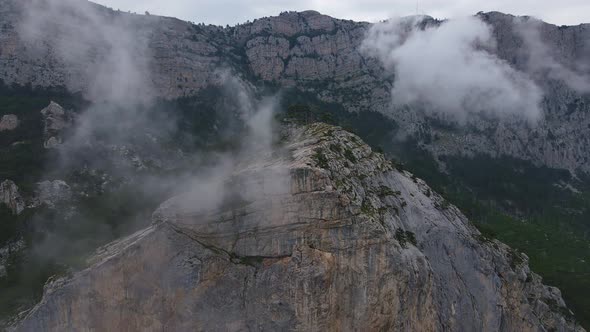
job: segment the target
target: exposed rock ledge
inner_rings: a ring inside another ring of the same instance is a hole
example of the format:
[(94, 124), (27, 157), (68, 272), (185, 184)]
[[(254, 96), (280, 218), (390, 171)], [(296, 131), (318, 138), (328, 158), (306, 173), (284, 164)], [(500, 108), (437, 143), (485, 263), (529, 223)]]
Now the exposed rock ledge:
[(62, 142), (62, 131), (70, 126), (71, 122), (70, 115), (58, 104), (52, 101), (51, 101), (49, 105), (41, 111), (44, 123), (44, 144), (45, 148), (50, 149), (58, 147)]
[(10, 180), (6, 180), (0, 183), (0, 204), (4, 204), (11, 210), (14, 215), (18, 215), (23, 211), (25, 207), (25, 203), (21, 195), (20, 195), (18, 186), (14, 182)]
[(10, 131), (14, 130), (18, 127), (19, 123), (18, 117), (16, 115), (12, 114), (6, 114), (8, 115), (3, 115), (0, 119), (0, 132), (5, 131)]
[(379, 154), (374, 153), (355, 136), (337, 128), (318, 124), (296, 131), (283, 157), (274, 156), (243, 167), (226, 186), (240, 189), (241, 196), (227, 199), (217, 208), (198, 210), (192, 208), (199, 203), (186, 195), (168, 200), (154, 215), (154, 224), (148, 228), (99, 250), (88, 268), (71, 276), (47, 284), (42, 301), (14, 328), (19, 331), (66, 330), (144, 331), (179, 330), (215, 331), (264, 330), (344, 331), (352, 330), (437, 331), (584, 331), (572, 321), (557, 289), (542, 285), (540, 278), (529, 270), (526, 257), (497, 242), (484, 239), (455, 207), (449, 205), (423, 182), (406, 172), (397, 170)]

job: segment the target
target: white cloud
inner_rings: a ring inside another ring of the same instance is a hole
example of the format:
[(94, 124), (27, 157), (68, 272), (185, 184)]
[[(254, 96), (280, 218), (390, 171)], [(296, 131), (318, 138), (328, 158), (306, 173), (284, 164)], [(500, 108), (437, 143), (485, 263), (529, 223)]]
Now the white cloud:
[(526, 74), (516, 71), (510, 65), (493, 54), (496, 44), (490, 27), (476, 17), (469, 17), (447, 21), (438, 26), (430, 26), (423, 29), (418, 28), (418, 24), (422, 22), (422, 17), (396, 19), (374, 25), (369, 31), (362, 47), (364, 52), (381, 60), (386, 68), (396, 73), (392, 96), (393, 102), (398, 105), (415, 105), (422, 106), (428, 111), (450, 115), (461, 120), (474, 113), (483, 113), (501, 118), (516, 116), (532, 121), (536, 120), (542, 115), (539, 105), (542, 98), (542, 91)]
[(312, 9), (339, 18), (367, 21), (378, 21), (394, 16), (403, 16), (419, 14), (425, 14), (440, 18), (448, 18), (472, 15), (479, 11), (500, 11), (518, 15), (529, 15), (538, 17), (550, 23), (574, 25), (584, 22), (590, 22), (590, 2), (586, 0), (568, 0), (564, 2), (547, 0), (435, 0), (304, 0), (295, 2), (283, 0), (171, 0), (167, 1), (155, 0), (96, 0), (97, 2), (117, 9), (134, 11), (140, 13), (147, 10), (155, 14), (170, 16), (192, 21), (224, 25), (243, 22), (264, 16), (272, 16), (286, 10), (303, 10)]
[[(75, 0), (56, 0), (40, 1), (29, 2), (26, 8), (24, 19), (18, 28), (21, 38), (28, 43), (32, 50), (43, 41), (50, 41), (55, 44), (53, 48), (62, 62), (73, 69), (81, 68), (82, 81), (79, 77), (68, 77), (72, 81), (80, 80), (90, 86), (83, 87), (87, 98), (93, 101), (106, 100), (120, 104), (139, 101), (152, 95), (148, 71), (147, 42), (132, 32), (136, 29), (131, 23), (116, 16), (112, 17), (98, 11), (97, 7), (86, 2)], [(55, 23), (60, 22), (61, 26)]]

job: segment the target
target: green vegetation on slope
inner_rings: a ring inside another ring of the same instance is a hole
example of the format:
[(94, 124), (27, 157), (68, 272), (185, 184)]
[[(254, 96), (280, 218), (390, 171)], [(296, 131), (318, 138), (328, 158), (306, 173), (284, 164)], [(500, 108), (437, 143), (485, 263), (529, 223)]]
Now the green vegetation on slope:
[[(412, 153), (404, 156), (407, 168), (426, 180), (436, 190), (461, 209), (488, 238), (496, 238), (529, 256), (531, 269), (543, 277), (545, 283), (559, 288), (568, 306), (575, 314), (576, 319), (586, 328), (590, 327), (590, 225), (588, 221), (590, 206), (588, 182), (573, 179), (567, 171), (535, 166), (529, 162), (505, 157), (496, 159), (486, 156), (478, 156), (471, 158), (449, 158), (445, 160), (449, 174), (443, 174), (438, 171), (434, 160), (427, 152), (414, 148)], [(574, 183), (581, 193), (576, 193), (566, 187), (555, 185), (560, 183)]]
[(49, 152), (43, 148), (43, 131), (44, 125), (40, 111), (48, 105), (52, 100), (67, 108), (78, 107), (83, 104), (82, 97), (66, 93), (64, 89), (59, 88), (51, 89), (34, 89), (29, 86), (7, 86), (0, 82), (0, 116), (8, 114), (16, 114), (19, 120), (19, 125), (16, 130), (0, 132), (0, 176), (0, 180), (9, 179), (15, 181), (22, 190), (30, 190), (34, 182), (38, 181), (44, 170), (49, 157)]
[(577, 320), (584, 326), (589, 326), (590, 308), (590, 263), (590, 243), (587, 237), (578, 233), (575, 228), (560, 223), (558, 218), (554, 219), (532, 219), (524, 221), (490, 210), (488, 214), (480, 219), (476, 226), (488, 237), (494, 237), (529, 256), (531, 269), (543, 276), (544, 283), (558, 287), (561, 291), (569, 307), (575, 312)]

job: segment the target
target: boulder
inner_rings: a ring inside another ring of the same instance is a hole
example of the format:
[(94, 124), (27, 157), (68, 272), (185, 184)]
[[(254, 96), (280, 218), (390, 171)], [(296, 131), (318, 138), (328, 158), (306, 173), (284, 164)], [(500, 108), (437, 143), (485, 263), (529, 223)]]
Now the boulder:
[(49, 149), (58, 147), (62, 142), (62, 131), (70, 126), (71, 122), (69, 117), (65, 110), (58, 104), (52, 101), (51, 101), (49, 105), (41, 111), (44, 123), (44, 144), (45, 148)]
[(6, 114), (8, 115), (3, 115), (0, 119), (0, 132), (6, 131), (10, 131), (14, 130), (18, 127), (19, 123), (18, 117), (16, 115), (10, 114)]
[(0, 203), (4, 203), (12, 212), (13, 214), (18, 215), (23, 211), (25, 207), (25, 203), (19, 192), (19, 188), (17, 186), (12, 180), (6, 180), (0, 184)]

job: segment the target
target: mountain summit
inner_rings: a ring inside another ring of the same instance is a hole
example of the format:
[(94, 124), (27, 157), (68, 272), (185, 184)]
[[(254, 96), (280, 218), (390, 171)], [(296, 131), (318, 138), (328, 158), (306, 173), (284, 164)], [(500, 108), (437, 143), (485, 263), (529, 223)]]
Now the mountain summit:
[(321, 124), (292, 129), (281, 153), (241, 166), (224, 185), (242, 189), (243, 196), (227, 198), (219, 208), (194, 210), (195, 198), (188, 194), (170, 199), (154, 213), (152, 226), (100, 249), (85, 270), (47, 284), (42, 301), (18, 324), (17, 331), (80, 329), (113, 330), (294, 330), (317, 331), (333, 330), (508, 331), (584, 331), (571, 321), (558, 289), (542, 285), (539, 277), (528, 269), (526, 256), (480, 234), (458, 210), (410, 173), (398, 170), (380, 154), (374, 152), (357, 137), (339, 128)]

